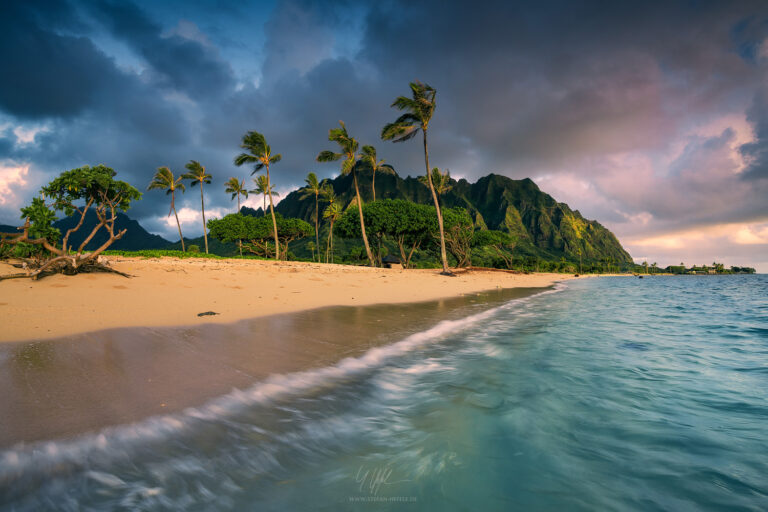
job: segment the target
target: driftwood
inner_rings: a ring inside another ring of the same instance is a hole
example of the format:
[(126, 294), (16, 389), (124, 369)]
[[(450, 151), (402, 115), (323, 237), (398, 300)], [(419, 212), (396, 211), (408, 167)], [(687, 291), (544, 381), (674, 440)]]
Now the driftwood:
[[(134, 277), (131, 275), (112, 268), (106, 264), (99, 262), (92, 262), (87, 264), (78, 266), (76, 270), (71, 267), (66, 267), (61, 268), (49, 267), (45, 269), (41, 272), (39, 269), (29, 270), (23, 273), (17, 273), (4, 275), (0, 275), (0, 281), (5, 280), (21, 278), (30, 278), (34, 280), (61, 272), (66, 275), (73, 275), (79, 273), (92, 273), (96, 272), (113, 273), (127, 278)], [(14, 264), (10, 264), (17, 268), (23, 268), (23, 265)]]

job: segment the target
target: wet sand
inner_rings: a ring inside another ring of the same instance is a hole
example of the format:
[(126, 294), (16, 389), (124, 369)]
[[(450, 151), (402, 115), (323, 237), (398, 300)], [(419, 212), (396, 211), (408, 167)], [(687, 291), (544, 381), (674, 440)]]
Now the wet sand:
[(529, 295), (543, 288), (515, 288), (468, 294), (461, 297), (417, 303), (357, 306), (338, 306), (267, 316), (226, 324), (212, 323), (188, 327), (163, 327), (119, 328), (47, 340), (0, 343), (0, 449), (22, 442), (66, 438), (105, 427), (138, 421), (149, 416), (180, 411), (231, 391), (248, 387), (270, 375), (328, 366), (346, 357), (360, 355), (372, 347), (395, 342), (413, 333), (422, 331), (443, 320), (461, 318), (509, 300)]

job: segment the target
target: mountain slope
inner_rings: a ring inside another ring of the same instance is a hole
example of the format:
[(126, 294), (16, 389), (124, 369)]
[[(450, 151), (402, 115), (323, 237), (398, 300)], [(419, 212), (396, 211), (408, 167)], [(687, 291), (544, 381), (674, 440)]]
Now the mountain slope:
[[(467, 180), (451, 181), (452, 189), (441, 197), (441, 204), (447, 207), (463, 207), (469, 211), (478, 227), (506, 231), (517, 238), (516, 253), (550, 260), (562, 258), (578, 261), (580, 257), (587, 261), (610, 261), (621, 264), (632, 264), (632, 258), (611, 232), (597, 221), (587, 219), (564, 203), (560, 203), (544, 192), (530, 179), (516, 180), (492, 173), (471, 184)], [(377, 198), (405, 199), (424, 204), (433, 204), (427, 187), (414, 178), (379, 174), (376, 180)], [(301, 192), (297, 190), (287, 195), (276, 207), (276, 211), (287, 217), (299, 217), (311, 223), (314, 209), (314, 198), (301, 199)], [(355, 196), (352, 176), (339, 176), (329, 182), (344, 205), (348, 204)], [(362, 173), (359, 178), (360, 191), (364, 201), (372, 200), (370, 173)]]

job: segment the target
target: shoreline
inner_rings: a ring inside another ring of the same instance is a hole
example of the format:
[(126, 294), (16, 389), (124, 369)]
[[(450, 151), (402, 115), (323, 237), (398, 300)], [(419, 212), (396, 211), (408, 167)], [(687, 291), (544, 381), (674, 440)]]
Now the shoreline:
[[(436, 300), (499, 289), (542, 288), (576, 277), (570, 274), (517, 274), (473, 270), (450, 277), (440, 276), (436, 270), (401, 270), (314, 263), (227, 259), (219, 260), (206, 259), (144, 258), (108, 256), (111, 267), (135, 277), (125, 278), (116, 274), (98, 273), (72, 276), (54, 275), (35, 281), (16, 279), (0, 282), (0, 319), (4, 328), (0, 332), (0, 342), (36, 341), (90, 333), (107, 329), (128, 328), (192, 327), (210, 324), (225, 324), (279, 314), (300, 312), (328, 306), (362, 306), (378, 304), (398, 304)], [(0, 275), (17, 271), (9, 265), (0, 262)], [(217, 315), (196, 316), (209, 310)]]
[(248, 389), (274, 375), (283, 375), (333, 366), (346, 359), (359, 357), (377, 347), (384, 347), (430, 329), (446, 320), (461, 320), (512, 300), (532, 296), (551, 288), (521, 288), (486, 291), (447, 299), (407, 303), (358, 306), (333, 306), (256, 318), (225, 324), (210, 323), (191, 327), (135, 327), (111, 329), (48, 340), (0, 343), (0, 386), (17, 399), (0, 402), (0, 450), (23, 443), (74, 438), (86, 433), (120, 425), (130, 425), (153, 416), (179, 413), (190, 407), (199, 407), (236, 389)]

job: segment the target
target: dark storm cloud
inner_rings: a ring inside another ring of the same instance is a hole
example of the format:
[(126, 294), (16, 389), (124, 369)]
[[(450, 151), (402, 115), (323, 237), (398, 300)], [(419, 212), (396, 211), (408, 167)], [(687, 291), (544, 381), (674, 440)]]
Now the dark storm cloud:
[(0, 61), (3, 67), (3, 78), (0, 82), (0, 109), (21, 118), (66, 117), (75, 115), (93, 104), (94, 97), (100, 89), (116, 82), (116, 75), (112, 62), (88, 38), (59, 35), (41, 25), (54, 25), (71, 20), (73, 13), (62, 3), (49, 5), (36, 2), (9, 2), (4, 5), (3, 14), (0, 18)]
[(487, 9), (478, 9), (469, 3), (399, 3), (372, 11), (362, 55), (379, 68), (380, 75), (400, 82), (423, 76), (439, 90), (440, 108), (438, 122), (449, 130), (462, 130), (471, 142), (490, 150), (484, 164), (495, 166), (517, 161), (529, 165), (529, 159), (548, 160), (598, 152), (662, 147), (679, 128), (681, 111), (697, 112), (714, 102), (722, 101), (745, 81), (754, 82), (750, 67), (732, 49), (730, 28), (749, 10), (747, 4), (703, 3), (696, 10), (680, 2), (637, 3), (617, 2), (549, 2), (536, 7), (518, 2), (498, 3)]
[(744, 179), (749, 180), (764, 180), (768, 179), (768, 87), (763, 87), (755, 96), (754, 102), (748, 111), (748, 120), (752, 123), (755, 134), (755, 141), (742, 145), (740, 151), (748, 161), (748, 165), (743, 174)]
[(130, 2), (118, 1), (105, 1), (91, 4), (91, 10), (112, 32), (114, 36), (124, 41), (151, 65), (151, 70), (162, 86), (184, 92), (194, 98), (203, 99), (226, 94), (234, 85), (233, 73), (229, 64), (221, 60), (215, 50), (204, 46), (201, 42), (174, 35), (163, 37), (161, 25), (153, 21), (140, 9)]

